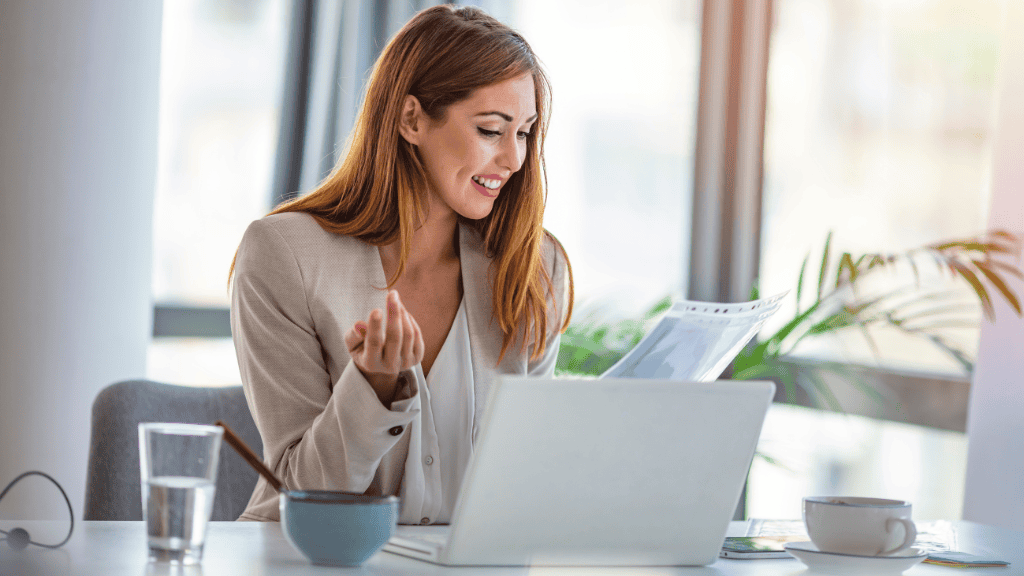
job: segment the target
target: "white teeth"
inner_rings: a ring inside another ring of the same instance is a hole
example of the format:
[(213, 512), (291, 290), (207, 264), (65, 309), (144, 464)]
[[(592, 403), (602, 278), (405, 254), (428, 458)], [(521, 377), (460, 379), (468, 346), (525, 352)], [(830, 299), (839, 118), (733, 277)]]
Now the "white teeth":
[(472, 179), (483, 186), (487, 188), (492, 190), (496, 189), (500, 186), (501, 182), (500, 180), (494, 180), (473, 176)]

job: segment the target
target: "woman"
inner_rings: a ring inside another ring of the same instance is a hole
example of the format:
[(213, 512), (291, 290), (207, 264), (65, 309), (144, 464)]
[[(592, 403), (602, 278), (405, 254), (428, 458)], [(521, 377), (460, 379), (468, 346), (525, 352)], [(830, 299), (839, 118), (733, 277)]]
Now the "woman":
[[(528, 44), (518, 34), (474, 7), (437, 6), (420, 12), (386, 45), (371, 74), (364, 102), (340, 165), (314, 192), (281, 206), (246, 230), (232, 266), (232, 330), (246, 397), (264, 443), (264, 459), (288, 488), (401, 495), (400, 523), (448, 523), (472, 449), (489, 386), (498, 374), (552, 375), (561, 331), (568, 325), (573, 300), (571, 270), (563, 248), (541, 227), (544, 203), (543, 142), (546, 128), (549, 90), (545, 76)], [(260, 478), (241, 520), (279, 520), (276, 492)]]

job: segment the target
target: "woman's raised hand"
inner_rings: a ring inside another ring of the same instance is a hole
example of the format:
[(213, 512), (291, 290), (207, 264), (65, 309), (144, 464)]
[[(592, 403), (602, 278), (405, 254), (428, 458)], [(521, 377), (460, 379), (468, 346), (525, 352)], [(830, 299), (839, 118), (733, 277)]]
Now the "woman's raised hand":
[(399, 373), (421, 362), (425, 350), (420, 328), (410, 313), (403, 307), (396, 290), (390, 290), (387, 296), (387, 322), (380, 309), (374, 309), (366, 322), (360, 321), (355, 323), (345, 336), (346, 344), (353, 361), (369, 382), (383, 404), (389, 407), (396, 391)]

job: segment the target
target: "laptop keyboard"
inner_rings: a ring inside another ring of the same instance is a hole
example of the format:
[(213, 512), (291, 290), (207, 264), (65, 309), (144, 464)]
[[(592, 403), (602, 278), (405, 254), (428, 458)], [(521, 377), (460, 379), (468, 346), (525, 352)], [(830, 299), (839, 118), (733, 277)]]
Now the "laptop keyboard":
[(450, 532), (449, 526), (412, 526), (400, 525), (397, 530), (395, 536), (405, 540), (412, 541), (429, 547), (433, 549), (439, 549), (447, 544)]
[(431, 533), (423, 532), (425, 533), (407, 534), (401, 534), (402, 537), (436, 545), (443, 545), (447, 542), (447, 538), (446, 534), (430, 532)]

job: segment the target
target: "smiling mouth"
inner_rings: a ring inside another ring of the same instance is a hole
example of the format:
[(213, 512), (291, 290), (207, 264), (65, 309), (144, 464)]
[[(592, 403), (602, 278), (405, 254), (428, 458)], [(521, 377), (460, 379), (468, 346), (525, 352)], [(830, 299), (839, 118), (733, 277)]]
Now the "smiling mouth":
[(472, 180), (477, 183), (490, 190), (496, 190), (500, 187), (502, 183), (502, 179), (494, 179), (486, 178), (478, 176), (473, 176)]
[(501, 186), (503, 180), (473, 176), (471, 179), (473, 186), (482, 194), (491, 198), (498, 196), (498, 190)]

